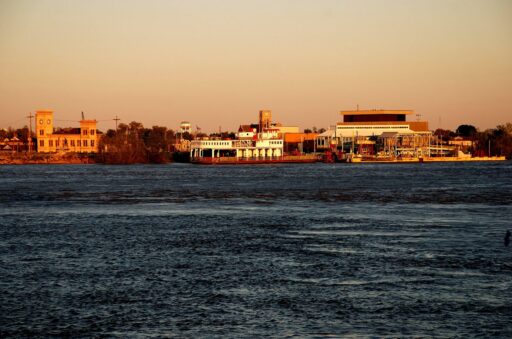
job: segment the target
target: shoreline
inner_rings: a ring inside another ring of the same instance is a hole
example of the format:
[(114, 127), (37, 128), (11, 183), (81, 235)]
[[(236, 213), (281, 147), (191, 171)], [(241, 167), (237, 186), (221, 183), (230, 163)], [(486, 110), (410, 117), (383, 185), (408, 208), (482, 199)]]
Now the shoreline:
[(59, 154), (41, 154), (35, 153), (31, 154), (25, 153), (27, 154), (18, 154), (0, 155), (0, 165), (42, 165), (65, 164), (93, 164), (97, 163), (94, 158), (88, 155), (84, 155), (80, 156), (75, 154), (69, 154), (65, 155)]
[[(110, 165), (112, 163), (97, 162), (93, 156), (87, 155), (82, 156), (74, 155), (38, 154), (29, 155), (27, 154), (15, 156), (11, 155), (0, 155), (0, 165), (75, 165), (80, 164), (84, 165), (99, 164), (106, 164)], [(495, 156), (493, 157), (476, 157), (468, 158), (446, 157), (416, 158), (390, 159), (380, 159), (382, 160), (372, 159), (364, 160), (353, 162), (342, 162), (349, 164), (376, 164), (380, 163), (385, 164), (418, 163), (460, 162), (489, 162), (508, 161), (504, 156)], [(147, 164), (145, 163), (133, 162), (135, 163), (124, 163), (120, 165)], [(250, 163), (238, 163), (248, 165), (260, 164), (260, 162), (252, 162)], [(281, 162), (291, 164), (299, 164), (304, 162)], [(197, 164), (193, 162), (173, 161), (175, 162)], [(221, 161), (213, 163), (217, 165), (225, 164)], [(320, 160), (317, 163), (326, 163)]]
[(380, 160), (363, 160), (355, 163), (373, 163), (371, 164), (380, 163), (426, 163), (449, 162), (488, 162), (507, 161), (506, 156), (494, 156), (490, 157), (466, 157), (462, 158), (456, 157), (440, 157), (418, 158), (392, 159)]

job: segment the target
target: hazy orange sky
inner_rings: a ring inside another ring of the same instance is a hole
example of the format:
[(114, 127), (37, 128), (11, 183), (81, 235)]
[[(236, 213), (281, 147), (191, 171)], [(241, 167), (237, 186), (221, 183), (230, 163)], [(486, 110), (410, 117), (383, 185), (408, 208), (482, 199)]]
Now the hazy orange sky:
[(187, 120), (207, 131), (236, 129), (240, 123), (256, 122), (259, 109), (272, 109), (274, 120), (289, 125), (327, 127), (339, 120), (339, 110), (361, 108), (412, 109), (430, 122), (430, 127), (456, 128), (459, 124), (468, 123), (483, 129), (512, 121), (512, 0), (337, 0), (271, 0), (147, 1), (107, 0), (68, 1), (38, 0), (0, 0), (0, 127), (20, 127), (29, 122), (24, 117), (40, 108), (54, 108), (57, 126), (76, 126), (82, 110), (87, 118), (100, 120), (99, 128), (105, 130), (114, 126), (113, 117), (117, 114), (123, 122), (140, 121), (146, 126), (159, 125), (176, 128), (181, 120)]

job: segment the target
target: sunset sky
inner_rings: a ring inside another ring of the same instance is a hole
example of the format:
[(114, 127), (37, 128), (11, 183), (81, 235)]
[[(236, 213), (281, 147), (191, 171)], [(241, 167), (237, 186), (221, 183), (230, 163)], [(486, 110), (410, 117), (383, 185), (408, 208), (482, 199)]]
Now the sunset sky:
[(338, 111), (359, 108), (412, 109), (430, 122), (430, 127), (455, 129), (459, 124), (468, 123), (483, 129), (512, 121), (512, 0), (270, 0), (138, 1), (116, 0), (59, 1), (47, 0), (0, 0), (0, 127), (21, 127), (28, 123), (27, 114), (45, 108), (54, 109), (57, 126), (76, 126), (82, 110), (87, 118), (100, 120), (99, 129), (105, 130), (115, 125), (112, 119), (116, 114), (125, 122), (140, 121), (147, 127), (158, 125), (176, 128), (181, 120), (187, 120), (204, 131), (234, 130), (242, 123), (256, 122), (259, 109), (272, 109), (274, 121), (305, 128), (314, 126), (326, 128), (340, 120)]

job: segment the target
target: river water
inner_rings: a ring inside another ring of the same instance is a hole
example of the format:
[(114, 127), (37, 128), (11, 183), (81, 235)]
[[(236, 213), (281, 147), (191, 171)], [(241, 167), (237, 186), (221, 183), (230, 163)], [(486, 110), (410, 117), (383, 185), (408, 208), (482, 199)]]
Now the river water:
[(122, 166), (78, 165), (0, 166), (0, 336), (215, 337), (265, 336), (334, 337), (512, 337), (512, 247), (504, 247), (505, 230), (512, 229), (512, 162), (493, 163), (264, 165), (260, 166), (197, 166), (186, 164)]

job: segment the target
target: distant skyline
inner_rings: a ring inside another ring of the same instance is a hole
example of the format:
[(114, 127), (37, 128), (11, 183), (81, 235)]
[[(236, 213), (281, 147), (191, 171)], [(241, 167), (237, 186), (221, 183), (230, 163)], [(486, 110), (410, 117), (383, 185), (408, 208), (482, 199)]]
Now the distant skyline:
[(158, 125), (176, 129), (183, 119), (207, 132), (237, 129), (240, 124), (256, 122), (259, 109), (271, 109), (274, 121), (303, 128), (327, 128), (340, 120), (339, 111), (354, 109), (412, 109), (430, 124), (430, 128), (454, 129), (461, 124), (472, 124), (483, 130), (512, 121), (512, 1), (506, 0), (261, 0), (255, 1), (215, 0), (159, 1), (111, 0), (71, 1), (59, 0), (0, 0), (0, 128), (19, 127), (28, 124), (27, 113), (49, 108), (55, 111), (56, 127), (76, 126), (83, 110), (87, 118), (100, 120), (99, 129), (106, 130), (115, 126), (114, 117), (118, 115), (123, 123), (138, 121), (148, 127)]

